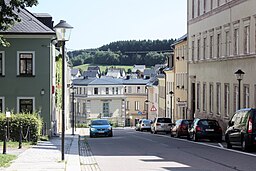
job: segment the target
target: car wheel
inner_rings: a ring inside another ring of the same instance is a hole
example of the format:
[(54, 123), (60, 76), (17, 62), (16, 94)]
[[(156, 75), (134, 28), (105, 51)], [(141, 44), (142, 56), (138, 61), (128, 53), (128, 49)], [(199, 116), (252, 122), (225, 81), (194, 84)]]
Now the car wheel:
[(171, 130), (170, 135), (171, 137), (175, 137), (174, 136), (172, 132)]
[(250, 151), (250, 147), (249, 147), (248, 143), (245, 138), (243, 138), (242, 143), (242, 151), (249, 152)]
[(232, 148), (232, 144), (231, 144), (227, 135), (225, 137), (225, 141), (227, 145), (227, 148), (230, 149)]
[(93, 136), (94, 135), (90, 134), (90, 138), (93, 138)]

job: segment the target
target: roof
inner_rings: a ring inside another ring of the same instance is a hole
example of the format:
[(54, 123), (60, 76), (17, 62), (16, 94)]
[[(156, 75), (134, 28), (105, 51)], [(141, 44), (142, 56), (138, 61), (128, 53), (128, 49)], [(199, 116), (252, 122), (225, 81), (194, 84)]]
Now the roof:
[(86, 70), (100, 70), (99, 66), (88, 66), (88, 69)]
[(19, 22), (15, 22), (13, 26), (9, 29), (5, 31), (0, 31), (1, 34), (11, 34), (9, 33), (16, 34), (54, 34), (55, 36), (55, 32), (40, 21), (36, 18), (37, 17), (28, 11), (28, 10), (19, 8), (20, 12), (16, 12), (18, 11), (17, 9), (13, 11), (19, 16), (19, 17), (21, 21)]
[(73, 76), (78, 74), (80, 72), (79, 69), (75, 68), (74, 68), (72, 69), (71, 70), (71, 75), (73, 75)]
[(88, 71), (84, 71), (82, 75), (85, 77), (96, 77), (98, 74), (98, 70), (86, 70)]
[(145, 75), (152, 76), (156, 74), (156, 73), (154, 69), (145, 69), (144, 72), (144, 77)]
[(149, 83), (149, 79), (139, 79), (134, 78), (130, 79), (124, 79), (123, 82), (124, 85), (145, 85)]
[(184, 35), (176, 40), (171, 46), (174, 46), (179, 43), (187, 40), (187, 34)]

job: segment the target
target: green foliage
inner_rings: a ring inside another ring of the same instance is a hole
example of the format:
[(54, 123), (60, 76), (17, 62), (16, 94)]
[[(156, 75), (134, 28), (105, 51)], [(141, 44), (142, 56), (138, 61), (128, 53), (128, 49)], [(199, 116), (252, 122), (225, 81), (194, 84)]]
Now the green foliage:
[[(0, 30), (3, 31), (7, 30), (9, 28), (16, 22), (20, 22), (20, 19), (17, 13), (16, 12), (20, 13), (20, 8), (31, 7), (38, 4), (38, 0), (10, 0), (8, 1), (4, 0), (0, 0), (0, 4), (1, 8), (0, 13)], [(0, 38), (0, 46), (8, 46), (10, 45), (1, 35)]]
[(62, 88), (61, 84), (62, 86), (62, 60), (61, 55), (57, 57), (56, 58), (56, 86), (55, 90), (56, 102), (56, 107), (59, 109), (61, 109), (62, 103), (62, 91), (61, 86)]
[[(33, 142), (37, 142), (39, 137), (41, 133), (42, 127), (42, 120), (39, 116), (39, 115), (35, 113), (31, 114), (27, 114), (21, 113), (23, 114), (12, 114), (10, 118), (9, 118), (10, 138), (11, 141), (18, 141), (20, 136), (20, 126), (22, 126), (22, 132), (23, 140), (31, 141)], [(1, 140), (4, 136), (4, 129), (6, 125), (7, 127), (7, 119), (5, 115), (6, 114), (0, 114), (0, 126), (1, 124), (0, 131), (0, 137), (2, 137)]]
[(128, 41), (120, 41), (111, 43), (103, 46), (97, 49), (91, 50), (93, 49), (87, 50), (81, 50), (68, 52), (68, 54), (71, 59), (73, 66), (77, 66), (90, 63), (96, 65), (125, 65), (144, 64), (148, 66), (153, 66), (156, 64), (161, 64), (165, 63), (168, 55), (171, 50), (170, 45), (175, 41), (172, 39), (170, 40), (161, 40), (163, 41), (158, 40), (150, 41), (152, 40), (134, 41), (136, 40)]
[(0, 154), (0, 167), (5, 167), (9, 166), (10, 162), (15, 159), (18, 158), (14, 155), (6, 154)]
[[(99, 65), (100, 69), (100, 71), (104, 72), (108, 70), (108, 68), (114, 67), (119, 68), (123, 68), (127, 73), (129, 69), (131, 72), (131, 70), (133, 67), (134, 66), (129, 66), (119, 65), (121, 66), (117, 65), (112, 66), (114, 65)], [(90, 66), (90, 64), (85, 64), (78, 66), (77, 66), (73, 68), (77, 68), (81, 70), (82, 71), (84, 71), (88, 69), (88, 66)]]

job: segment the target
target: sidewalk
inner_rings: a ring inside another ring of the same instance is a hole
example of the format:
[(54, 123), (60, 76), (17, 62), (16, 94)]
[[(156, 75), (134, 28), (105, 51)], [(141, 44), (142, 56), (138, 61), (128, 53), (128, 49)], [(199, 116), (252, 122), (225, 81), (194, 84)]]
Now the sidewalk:
[(53, 137), (48, 141), (41, 141), (36, 145), (28, 149), (11, 150), (9, 152), (7, 148), (7, 154), (18, 154), (18, 158), (12, 162), (9, 168), (0, 168), (1, 171), (100, 171), (100, 170), (90, 150), (90, 149), (85, 140), (85, 136), (87, 133), (87, 129), (77, 129), (75, 135), (71, 135), (71, 130), (67, 130), (65, 136), (65, 160), (61, 162), (61, 137)]

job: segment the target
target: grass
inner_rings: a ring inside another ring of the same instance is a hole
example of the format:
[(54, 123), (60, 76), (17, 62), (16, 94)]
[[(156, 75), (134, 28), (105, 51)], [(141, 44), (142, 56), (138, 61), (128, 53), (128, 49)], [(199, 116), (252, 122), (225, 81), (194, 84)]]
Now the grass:
[(10, 165), (10, 162), (17, 158), (15, 155), (5, 154), (0, 154), (0, 167), (6, 167)]
[[(10, 141), (6, 143), (7, 147), (6, 145), (7, 150), (9, 148), (18, 148), (19, 146), (19, 142), (14, 142)], [(33, 142), (22, 142), (22, 149), (24, 147), (25, 148), (29, 148), (32, 144), (33, 146)], [(0, 141), (0, 148), (1, 150), (3, 146), (3, 142), (1, 141)]]
[(88, 64), (84, 64), (82, 65), (76, 66), (73, 68), (78, 68), (83, 71), (87, 70), (88, 66), (91, 66), (89, 65), (94, 66), (99, 66), (100, 68), (100, 70), (101, 72), (106, 70), (106, 68), (108, 68), (112, 67), (112, 66), (117, 68), (121, 68), (125, 69), (126, 73), (128, 70), (128, 69), (132, 69), (134, 67), (132, 66), (115, 65), (98, 65), (94, 64), (96, 65)]

